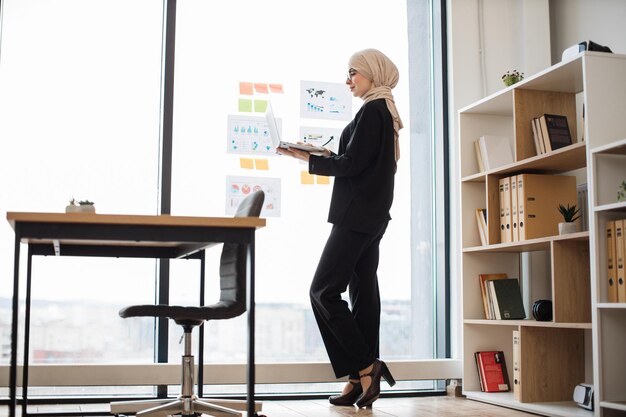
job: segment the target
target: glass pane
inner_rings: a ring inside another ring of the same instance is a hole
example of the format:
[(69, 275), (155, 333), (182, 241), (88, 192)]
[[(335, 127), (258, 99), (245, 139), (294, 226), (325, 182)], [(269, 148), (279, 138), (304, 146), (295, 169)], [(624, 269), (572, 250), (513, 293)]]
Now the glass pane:
[[(35, 0), (7, 0), (2, 2), (3, 11), (0, 80), (0, 136), (2, 140), (0, 159), (0, 211), (63, 212), (70, 198), (94, 200), (97, 213), (154, 214), (157, 209), (162, 3), (148, 0), (111, 0), (103, 1), (59, 0), (54, 2)], [(117, 312), (124, 304), (154, 301), (154, 260), (137, 260), (37, 257), (33, 263), (33, 291), (30, 353), (31, 363), (98, 363), (153, 360), (153, 325), (119, 318)], [(1, 363), (9, 363), (14, 240), (13, 232), (6, 222), (0, 229), (0, 323), (2, 339)], [(26, 258), (26, 248), (22, 248), (22, 259)], [(25, 262), (20, 269), (25, 277)]]
[[(360, 99), (350, 99), (352, 110), (348, 120), (327, 120), (301, 111), (301, 81), (329, 83), (344, 91), (349, 57), (357, 50), (374, 47), (388, 55), (400, 69), (400, 81), (393, 93), (406, 129), (401, 132), (402, 158), (398, 166), (392, 220), (382, 243), (379, 276), (383, 306), (381, 333), (381, 355), (387, 359), (416, 358), (412, 344), (424, 344), (432, 358), (432, 316), (420, 316), (419, 324), (411, 319), (411, 271), (410, 166), (411, 155), (408, 89), (407, 2), (386, 2), (384, 8), (375, 0), (296, 2), (285, 0), (211, 2), (190, 0), (178, 3), (175, 86), (172, 212), (177, 215), (229, 215), (232, 177), (245, 177), (248, 183), (280, 184), (280, 215), (267, 215), (267, 228), (257, 231), (257, 299), (256, 358), (258, 362), (328, 361), (308, 300), (308, 288), (331, 226), (326, 221), (332, 185), (302, 173), (308, 168), (291, 159), (250, 149), (238, 154), (232, 147), (233, 117), (264, 119), (264, 111), (256, 106), (270, 99), (277, 118), (281, 120), (283, 139), (291, 141), (303, 140), (308, 127), (342, 130), (363, 103)], [(245, 319), (211, 323), (206, 328), (206, 362), (245, 362)], [(197, 303), (197, 284), (189, 290), (187, 272), (172, 273), (172, 301)], [(207, 304), (216, 299), (218, 288), (210, 273), (217, 274), (219, 248), (214, 248), (207, 262)], [(180, 356), (181, 347), (175, 347), (181, 331), (169, 327), (173, 331), (170, 361)], [(411, 336), (414, 326), (427, 335), (416, 340)], [(271, 91), (271, 84), (279, 84), (283, 91)], [(429, 231), (422, 239), (430, 241)]]

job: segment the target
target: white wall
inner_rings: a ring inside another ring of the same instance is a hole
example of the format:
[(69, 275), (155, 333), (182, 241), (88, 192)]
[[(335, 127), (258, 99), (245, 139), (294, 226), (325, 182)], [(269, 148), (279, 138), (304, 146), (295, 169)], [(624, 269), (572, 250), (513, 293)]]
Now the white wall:
[(560, 62), (563, 49), (583, 41), (591, 40), (602, 45), (610, 47), (614, 53), (626, 54), (626, 0), (550, 0), (550, 16), (552, 63)]

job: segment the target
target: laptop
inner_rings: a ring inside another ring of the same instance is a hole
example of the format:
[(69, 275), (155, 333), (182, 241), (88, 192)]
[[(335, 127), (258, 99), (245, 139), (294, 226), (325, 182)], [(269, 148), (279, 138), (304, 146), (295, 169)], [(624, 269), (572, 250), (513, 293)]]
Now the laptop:
[(272, 141), (272, 145), (276, 148), (282, 148), (287, 149), (291, 148), (295, 149), (302, 150), (312, 153), (321, 153), (325, 151), (325, 148), (321, 147), (304, 144), (285, 142), (281, 141), (280, 134), (276, 120), (272, 109), (271, 102), (268, 102), (267, 109), (265, 114), (270, 136)]

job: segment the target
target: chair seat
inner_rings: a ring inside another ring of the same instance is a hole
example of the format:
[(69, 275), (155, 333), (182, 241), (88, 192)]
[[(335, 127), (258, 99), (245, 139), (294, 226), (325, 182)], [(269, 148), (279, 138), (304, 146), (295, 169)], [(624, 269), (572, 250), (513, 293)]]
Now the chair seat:
[(199, 325), (208, 320), (216, 320), (227, 319), (239, 316), (245, 312), (246, 308), (245, 303), (229, 302), (221, 301), (209, 306), (198, 307), (169, 305), (134, 305), (123, 308), (119, 312), (120, 317), (124, 318), (135, 317), (163, 317), (171, 319), (180, 325)]

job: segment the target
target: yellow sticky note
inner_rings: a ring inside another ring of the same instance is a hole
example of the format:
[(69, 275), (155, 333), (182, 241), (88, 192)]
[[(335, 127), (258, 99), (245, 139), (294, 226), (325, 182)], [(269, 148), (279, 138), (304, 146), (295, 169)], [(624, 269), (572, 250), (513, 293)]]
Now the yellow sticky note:
[(253, 95), (253, 83), (251, 82), (240, 82), (239, 85), (239, 90), (241, 95)]
[(254, 100), (254, 111), (256, 112), (260, 112), (264, 113), (266, 111), (268, 103), (267, 100)]
[(269, 84), (269, 90), (273, 93), (280, 93), (280, 94), (284, 93), (283, 86), (282, 84)]
[(252, 112), (252, 100), (248, 99), (239, 99), (239, 103), (238, 110), (240, 112)]
[(310, 174), (306, 171), (301, 171), (301, 184), (314, 184), (314, 176)]
[(254, 88), (257, 93), (261, 93), (266, 94), (268, 93), (268, 85), (264, 83), (255, 83), (254, 86)]
[(330, 177), (326, 176), (325, 176), (316, 175), (316, 180), (317, 184), (321, 184), (326, 185), (330, 184)]
[(255, 159), (255, 166), (257, 170), (269, 170), (269, 163), (267, 159)]
[(254, 169), (254, 166), (253, 159), (249, 158), (240, 158), (240, 167), (246, 169)]

